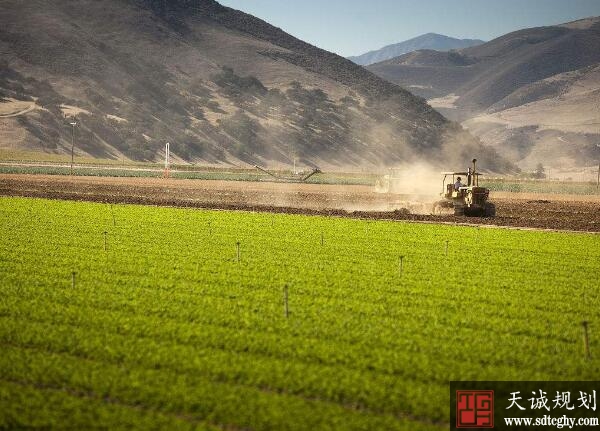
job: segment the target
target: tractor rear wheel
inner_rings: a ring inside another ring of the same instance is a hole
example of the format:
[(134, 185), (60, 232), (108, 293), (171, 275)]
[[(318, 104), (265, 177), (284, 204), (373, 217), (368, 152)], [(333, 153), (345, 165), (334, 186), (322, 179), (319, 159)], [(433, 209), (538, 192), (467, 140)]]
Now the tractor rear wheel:
[(495, 217), (496, 215), (496, 209), (495, 204), (487, 202), (485, 206), (485, 217)]

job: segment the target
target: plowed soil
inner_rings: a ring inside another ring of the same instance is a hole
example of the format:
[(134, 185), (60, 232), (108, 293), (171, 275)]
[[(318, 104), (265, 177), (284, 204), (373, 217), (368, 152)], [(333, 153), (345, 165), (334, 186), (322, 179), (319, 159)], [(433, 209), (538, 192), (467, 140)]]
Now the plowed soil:
[(374, 193), (373, 187), (306, 184), (289, 184), (269, 182), (216, 181), (146, 178), (72, 177), (43, 175), (0, 175), (0, 196), (20, 196), (113, 203), (126, 203), (219, 209), (262, 211), (285, 213), (337, 216), (372, 219), (406, 220), (424, 222), (506, 226), (510, 227), (600, 232), (600, 196), (582, 196), (492, 193), (490, 198), (497, 206), (497, 216), (493, 218), (459, 217), (449, 214), (435, 215), (431, 213), (433, 198)]

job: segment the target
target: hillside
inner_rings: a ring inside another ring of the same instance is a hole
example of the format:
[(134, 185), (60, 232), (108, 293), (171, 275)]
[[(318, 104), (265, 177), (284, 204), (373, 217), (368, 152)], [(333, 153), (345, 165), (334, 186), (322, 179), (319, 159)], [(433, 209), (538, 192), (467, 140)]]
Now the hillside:
[(70, 117), (76, 118), (75, 138), (77, 155), (142, 160), (158, 160), (167, 140), (178, 159), (202, 163), (219, 164), (262, 163), (268, 165), (290, 164), (295, 157), (302, 163), (324, 167), (386, 166), (417, 158), (459, 163), (476, 153), (491, 170), (510, 167), (457, 125), (449, 122), (419, 98), (339, 56), (311, 46), (258, 19), (209, 0), (135, 0), (79, 1), (5, 0), (0, 11), (0, 45), (2, 65), (0, 79), (0, 148), (23, 149), (60, 153), (70, 151), (71, 137)]
[(378, 75), (429, 99), (429, 103), (449, 118), (460, 120), (487, 143), (491, 144), (524, 166), (530, 166), (538, 162), (582, 165), (597, 157), (595, 143), (600, 141), (598, 123), (600, 78), (595, 67), (600, 64), (600, 18), (589, 18), (563, 25), (526, 29), (511, 33), (481, 45), (452, 52), (418, 51), (373, 65), (368, 68)]
[[(492, 106), (487, 112), (468, 119), (463, 124), (487, 142), (499, 148), (504, 148), (504, 154), (515, 160), (520, 160), (520, 165), (532, 167), (541, 161), (548, 165), (561, 168), (574, 165), (585, 166), (594, 165), (600, 154), (600, 150), (596, 146), (600, 141), (600, 65), (596, 65), (574, 71), (556, 75), (523, 87), (516, 91), (499, 103)], [(508, 141), (511, 145), (505, 145)]]
[(474, 39), (460, 39), (434, 33), (428, 33), (417, 37), (398, 43), (385, 46), (377, 50), (370, 51), (361, 55), (348, 57), (348, 59), (360, 65), (369, 65), (390, 59), (411, 52), (424, 49), (440, 51), (447, 51), (474, 46), (484, 43), (484, 40)]

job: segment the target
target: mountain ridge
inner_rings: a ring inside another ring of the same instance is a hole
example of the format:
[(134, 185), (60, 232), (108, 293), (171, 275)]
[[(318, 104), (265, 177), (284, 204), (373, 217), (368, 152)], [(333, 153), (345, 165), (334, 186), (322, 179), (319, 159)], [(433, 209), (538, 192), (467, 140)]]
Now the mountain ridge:
[(407, 40), (405, 41), (387, 45), (379, 49), (369, 51), (360, 55), (347, 57), (350, 60), (360, 65), (365, 66), (383, 61), (414, 51), (422, 49), (427, 49), (439, 51), (446, 51), (464, 48), (484, 43), (484, 41), (479, 39), (459, 39), (431, 32)]
[[(591, 17), (563, 24), (525, 29), (509, 33), (484, 44), (451, 52), (417, 51), (369, 66), (369, 70), (428, 99), (430, 104), (449, 118), (459, 121), (488, 144), (507, 154), (516, 154), (515, 162), (523, 161), (523, 166), (531, 167), (537, 158), (542, 162), (583, 165), (596, 155), (595, 143), (600, 137), (596, 121), (585, 110), (598, 111), (597, 93), (588, 90), (584, 95), (569, 91), (580, 75), (585, 75), (585, 85), (600, 88), (600, 81), (597, 74), (584, 72), (600, 63), (600, 17)], [(538, 109), (543, 109), (555, 123), (551, 125), (537, 114)], [(568, 127), (561, 121), (559, 111), (570, 118)], [(553, 99), (553, 103), (545, 102), (540, 106), (540, 99)], [(570, 106), (572, 111), (564, 111), (561, 106)], [(581, 109), (580, 115), (574, 115), (574, 110)], [(554, 149), (544, 153), (543, 148)]]

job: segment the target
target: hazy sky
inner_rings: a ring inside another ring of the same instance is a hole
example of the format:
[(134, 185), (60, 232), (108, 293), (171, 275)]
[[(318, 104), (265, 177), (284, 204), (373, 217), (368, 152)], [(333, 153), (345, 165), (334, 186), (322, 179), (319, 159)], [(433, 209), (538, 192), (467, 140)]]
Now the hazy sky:
[(433, 32), (461, 38), (474, 38), (490, 40), (503, 34), (522, 28), (556, 24), (591, 16), (600, 16), (600, 0), (217, 0), (222, 4), (254, 15), (309, 43), (344, 56), (356, 55), (429, 32)]

